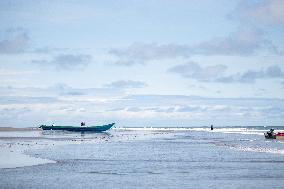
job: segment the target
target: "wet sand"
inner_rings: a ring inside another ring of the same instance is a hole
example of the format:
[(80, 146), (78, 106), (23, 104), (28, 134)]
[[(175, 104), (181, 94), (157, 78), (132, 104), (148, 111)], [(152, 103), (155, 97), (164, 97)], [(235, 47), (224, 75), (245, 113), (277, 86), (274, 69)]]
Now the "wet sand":
[(32, 148), (36, 149), (42, 146), (39, 141), (45, 138), (35, 134), (41, 131), (36, 128), (22, 128), (4, 127), (0, 127), (0, 168), (13, 168), (27, 166), (37, 165), (49, 163), (55, 163), (55, 161), (39, 158), (34, 157), (25, 154), (25, 151)]
[(43, 164), (50, 163), (56, 163), (56, 162), (51, 160), (39, 158), (37, 158), (27, 155), (24, 154), (20, 151), (14, 148), (0, 148), (0, 168), (13, 168), (26, 166), (30, 166)]

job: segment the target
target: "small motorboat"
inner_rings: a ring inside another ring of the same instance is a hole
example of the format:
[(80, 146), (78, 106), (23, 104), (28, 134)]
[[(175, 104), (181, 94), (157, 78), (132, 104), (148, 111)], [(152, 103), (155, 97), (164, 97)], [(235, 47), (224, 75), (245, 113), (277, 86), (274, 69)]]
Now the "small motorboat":
[(63, 126), (47, 125), (42, 125), (38, 128), (41, 128), (43, 130), (58, 130), (73, 131), (82, 132), (86, 131), (95, 132), (102, 132), (110, 129), (116, 123), (106, 124), (108, 125), (94, 126), (84, 126), (86, 125), (81, 123), (81, 126)]
[(268, 139), (284, 139), (284, 132), (280, 132), (276, 133), (275, 134), (274, 129), (269, 129), (271, 130), (265, 133), (264, 134), (265, 138)]

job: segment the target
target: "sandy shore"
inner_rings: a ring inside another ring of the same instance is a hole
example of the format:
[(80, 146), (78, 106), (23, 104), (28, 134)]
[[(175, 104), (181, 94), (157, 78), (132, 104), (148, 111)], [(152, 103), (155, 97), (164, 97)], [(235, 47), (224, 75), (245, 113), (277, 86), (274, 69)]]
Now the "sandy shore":
[(20, 167), (37, 165), (41, 164), (52, 163), (56, 163), (56, 162), (51, 160), (39, 158), (37, 158), (27, 155), (23, 154), (23, 153), (21, 150), (13, 148), (5, 148), (1, 147), (0, 150), (0, 168), (13, 168)]

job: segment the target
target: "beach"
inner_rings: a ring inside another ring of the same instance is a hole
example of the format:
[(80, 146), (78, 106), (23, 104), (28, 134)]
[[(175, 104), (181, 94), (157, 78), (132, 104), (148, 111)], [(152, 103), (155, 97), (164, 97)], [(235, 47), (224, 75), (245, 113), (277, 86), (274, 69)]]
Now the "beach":
[(283, 188), (284, 180), (284, 142), (277, 140), (265, 140), (263, 134), (266, 128), (223, 127), (217, 128), (212, 131), (204, 126), (199, 128), (117, 128), (101, 133), (81, 133), (46, 131), (36, 130), (31, 129), (27, 130), (0, 131), (0, 178), (1, 188), (210, 188), (267, 188), (267, 183), (272, 188)]

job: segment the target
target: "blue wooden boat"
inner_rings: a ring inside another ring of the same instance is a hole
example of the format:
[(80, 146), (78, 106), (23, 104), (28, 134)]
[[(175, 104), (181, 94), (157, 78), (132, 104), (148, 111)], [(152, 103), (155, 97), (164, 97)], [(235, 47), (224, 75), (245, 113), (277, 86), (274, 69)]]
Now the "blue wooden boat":
[(58, 130), (71, 131), (82, 132), (86, 131), (90, 132), (102, 132), (110, 129), (116, 123), (112, 123), (110, 124), (98, 126), (56, 126), (52, 125), (50, 126), (46, 125), (42, 125), (38, 128), (41, 128), (43, 130)]

